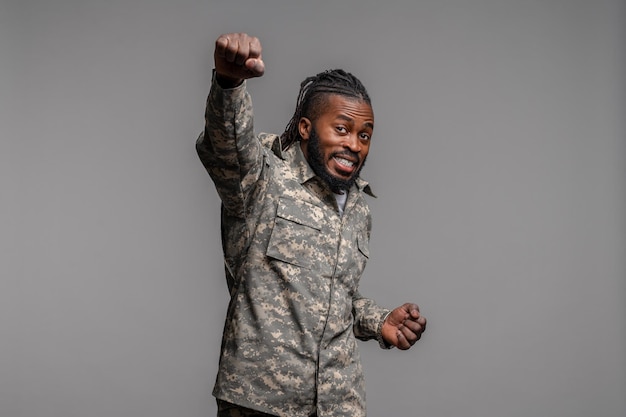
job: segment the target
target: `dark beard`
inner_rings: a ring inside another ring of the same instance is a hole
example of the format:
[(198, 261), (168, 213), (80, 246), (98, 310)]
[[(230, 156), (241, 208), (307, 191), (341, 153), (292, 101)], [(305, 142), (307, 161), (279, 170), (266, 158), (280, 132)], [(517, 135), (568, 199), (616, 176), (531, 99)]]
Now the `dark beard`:
[[(320, 148), (320, 140), (314, 127), (312, 127), (307, 144), (308, 163), (318, 177), (328, 184), (332, 191), (336, 193), (342, 193), (342, 190), (349, 190), (355, 182), (365, 164), (365, 159), (363, 159), (361, 166), (348, 178), (346, 179), (335, 176), (329, 172), (325, 164), (324, 157)], [(358, 155), (346, 149), (342, 152), (333, 154), (333, 156), (338, 156), (342, 154), (350, 156), (360, 161), (360, 159)]]

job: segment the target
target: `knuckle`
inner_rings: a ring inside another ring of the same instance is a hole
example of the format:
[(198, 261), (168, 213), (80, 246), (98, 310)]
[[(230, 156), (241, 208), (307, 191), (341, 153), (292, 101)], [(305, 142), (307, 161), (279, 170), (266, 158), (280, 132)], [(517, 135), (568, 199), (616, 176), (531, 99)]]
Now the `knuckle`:
[(215, 46), (217, 49), (221, 49), (225, 48), (228, 43), (228, 38), (227, 38), (222, 35), (223, 36), (218, 37), (215, 42)]

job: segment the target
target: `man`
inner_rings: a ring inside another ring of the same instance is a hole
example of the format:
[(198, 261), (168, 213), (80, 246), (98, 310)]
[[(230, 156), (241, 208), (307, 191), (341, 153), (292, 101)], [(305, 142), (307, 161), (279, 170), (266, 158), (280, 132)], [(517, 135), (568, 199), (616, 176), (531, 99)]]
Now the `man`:
[(212, 178), (222, 201), (222, 238), (226, 276), (231, 297), (224, 330), (218, 375), (213, 393), (218, 400), (218, 416), (365, 416), (364, 381), (356, 339), (377, 339), (383, 348), (409, 349), (419, 338), (427, 325), (416, 304), (408, 303), (390, 311), (359, 294), (358, 285), (368, 257), (371, 220), (364, 194), (373, 195), (368, 185), (358, 176), (368, 154), (374, 126), (374, 118), (369, 95), (359, 80), (343, 70), (326, 71), (303, 81), (294, 115), (282, 136), (254, 133), (251, 100), (245, 88), (245, 79), (263, 76), (264, 68), (259, 39), (243, 33), (231, 33), (219, 37), (215, 42), (213, 82), (207, 102), (205, 131), (197, 141), (197, 152)]

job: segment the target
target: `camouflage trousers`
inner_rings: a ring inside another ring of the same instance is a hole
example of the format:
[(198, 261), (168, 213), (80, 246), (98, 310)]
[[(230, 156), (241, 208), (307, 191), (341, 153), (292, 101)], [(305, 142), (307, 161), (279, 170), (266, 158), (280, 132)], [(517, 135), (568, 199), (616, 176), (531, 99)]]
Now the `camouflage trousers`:
[[(221, 400), (217, 399), (217, 403), (218, 407), (217, 417), (278, 417), (274, 415), (243, 407)], [(313, 414), (309, 417), (316, 417), (316, 414)]]

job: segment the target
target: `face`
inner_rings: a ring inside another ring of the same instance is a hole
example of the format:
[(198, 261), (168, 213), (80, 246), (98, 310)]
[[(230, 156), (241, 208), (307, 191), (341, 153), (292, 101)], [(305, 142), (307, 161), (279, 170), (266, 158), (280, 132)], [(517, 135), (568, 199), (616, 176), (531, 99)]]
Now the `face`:
[(374, 125), (374, 118), (371, 106), (364, 101), (357, 99), (333, 94), (328, 96), (325, 108), (316, 120), (312, 121), (304, 117), (299, 121), (299, 130), (302, 138), (301, 145), (304, 155), (315, 173), (328, 183), (335, 192), (345, 189), (349, 189), (359, 174), (365, 162), (368, 153)]

